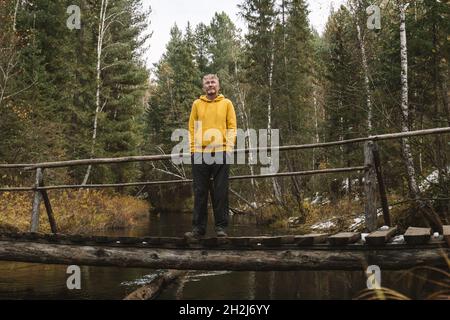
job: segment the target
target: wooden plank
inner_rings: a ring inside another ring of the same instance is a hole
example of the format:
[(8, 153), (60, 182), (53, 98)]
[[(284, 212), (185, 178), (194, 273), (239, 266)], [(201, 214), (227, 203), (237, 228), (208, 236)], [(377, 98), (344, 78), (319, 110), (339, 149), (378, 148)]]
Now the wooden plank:
[(272, 247), (280, 246), (281, 244), (281, 237), (261, 237), (260, 240), (260, 242), (263, 246)]
[(250, 237), (229, 237), (228, 239), (231, 244), (237, 247), (246, 247), (250, 246)]
[(378, 230), (372, 233), (365, 237), (366, 243), (369, 245), (375, 245), (373, 246), (379, 245), (383, 245), (387, 242), (395, 235), (397, 231), (397, 227), (393, 227), (386, 230)]
[(208, 238), (203, 238), (199, 239), (200, 244), (201, 244), (207, 247), (215, 247), (219, 245), (219, 242), (217, 237), (212, 237)]
[(157, 245), (161, 244), (161, 238), (159, 237), (144, 237), (143, 240), (143, 242), (147, 242), (145, 243), (152, 245)]
[[(160, 238), (160, 242), (162, 245), (166, 244), (168, 245), (185, 246), (191, 243), (191, 239), (187, 239), (183, 237), (162, 237)], [(195, 240), (199, 241), (196, 239), (195, 239)]]
[(93, 240), (95, 243), (104, 244), (110, 243), (114, 240), (110, 237), (104, 236), (95, 236), (94, 235)]
[[(115, 240), (118, 241), (120, 242), (118, 243), (125, 244), (133, 245), (136, 244), (141, 243), (141, 239), (136, 237), (119, 237)], [(94, 241), (96, 240), (95, 238)]]
[(431, 228), (425, 228), (409, 227), (405, 233), (404, 236), (405, 241), (409, 244), (421, 244), (429, 242), (431, 237), (431, 232), (432, 234)]
[(450, 248), (450, 225), (444, 225), (443, 228), (443, 233), (444, 239), (446, 242), (448, 247), (449, 246)]
[(295, 236), (293, 235), (287, 235), (283, 236), (280, 236), (281, 240), (281, 243), (284, 244), (295, 244)]
[(263, 236), (257, 236), (255, 237), (239, 237), (242, 238), (248, 238), (248, 245), (251, 246), (256, 247), (269, 246), (276, 245), (277, 242), (279, 246), (281, 243), (281, 238), (277, 240), (273, 240), (277, 237)]
[(342, 232), (328, 237), (328, 241), (330, 244), (335, 246), (344, 245), (350, 244), (356, 242), (361, 239), (361, 235), (360, 233), (350, 232)]
[(311, 245), (325, 243), (329, 235), (327, 234), (319, 234), (313, 233), (311, 234), (301, 235), (295, 237), (295, 243), (299, 246), (309, 246)]

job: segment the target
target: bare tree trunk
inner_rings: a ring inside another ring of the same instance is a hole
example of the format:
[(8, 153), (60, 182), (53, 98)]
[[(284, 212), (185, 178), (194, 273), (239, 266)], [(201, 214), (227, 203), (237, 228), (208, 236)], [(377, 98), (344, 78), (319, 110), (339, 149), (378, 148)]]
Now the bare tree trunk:
[(360, 14), (364, 9), (361, 0), (357, 0), (355, 4), (356, 4), (356, 8), (353, 9), (356, 20), (356, 24), (358, 43), (360, 48), (361, 54), (362, 67), (364, 75), (364, 84), (366, 97), (367, 115), (367, 124), (368, 134), (371, 134), (373, 129), (373, 116), (372, 97), (370, 87), (370, 81), (369, 70), (366, 51), (365, 42), (365, 38), (361, 28), (361, 23)]
[[(314, 118), (315, 136), (315, 142), (318, 143), (320, 142), (319, 130), (318, 117), (318, 110), (317, 103), (316, 90), (314, 90), (313, 93), (313, 98), (314, 114)], [(315, 156), (315, 149), (313, 149), (313, 165), (312, 169), (316, 169)]]
[(21, 5), (22, 0), (16, 0), (15, 11), (14, 9), (13, 24), (13, 30), (15, 33), (16, 29), (17, 15), (19, 8), (20, 3)]
[[(402, 126), (402, 132), (409, 132), (409, 117), (408, 94), (408, 60), (407, 49), (406, 26), (406, 11), (408, 4), (405, 5), (399, 4), (400, 16), (400, 42), (401, 64), (401, 83), (402, 87), (401, 94)], [(419, 195), (419, 191), (415, 176), (414, 162), (409, 142), (409, 138), (402, 138), (402, 151), (405, 164), (408, 174), (408, 182), (410, 195), (413, 199), (417, 199)]]
[[(443, 113), (440, 107), (441, 102), (444, 110), (447, 108), (445, 98), (441, 100), (441, 92), (443, 85), (438, 84), (442, 79), (440, 71), (440, 59), (437, 30), (436, 19), (433, 19), (433, 45), (434, 51), (433, 55), (434, 73), (435, 110), (434, 127), (445, 126), (445, 123)], [(448, 175), (447, 164), (447, 155), (445, 145), (446, 144), (441, 135), (436, 135), (435, 138), (436, 149), (435, 157), (438, 168), (438, 177), (439, 185), (443, 192), (442, 192), (447, 198), (450, 190), (446, 181), (446, 176)], [(442, 213), (448, 214), (450, 200), (445, 201), (441, 201), (439, 206), (442, 210)], [(433, 9), (433, 14), (435, 17), (436, 13)], [(448, 95), (446, 91), (444, 95)]]
[[(344, 121), (343, 117), (341, 116), (339, 120), (340, 128), (339, 142), (345, 140), (344, 135), (345, 134)], [(340, 153), (340, 158), (341, 167), (344, 167), (345, 165), (345, 156), (344, 145), (341, 145), (339, 148), (341, 152)], [(342, 110), (342, 100), (339, 100), (339, 104), (340, 108), (338, 109)]]
[[(103, 108), (100, 109), (97, 105), (94, 119), (93, 134), (92, 138), (91, 151), (91, 158), (93, 158), (95, 150), (95, 144), (97, 135), (97, 131), (98, 119), (99, 114)], [(92, 166), (93, 165), (89, 165), (84, 178), (82, 185), (84, 185), (87, 183), (90, 173)]]
[[(268, 76), (269, 83), (267, 112), (268, 112), (267, 135), (269, 140), (267, 145), (271, 145), (271, 126), (272, 118), (271, 120), (272, 102), (272, 89), (273, 77), (274, 55), (274, 44), (272, 39), (271, 50), (271, 56), (269, 68), (269, 78)], [(272, 182), (274, 193), (276, 199), (279, 204), (283, 203), (282, 198), (281, 189), (276, 178), (272, 178)], [(270, 157), (270, 167), (272, 167), (272, 154)]]
[(27, 86), (22, 88), (16, 89), (16, 91), (10, 92), (8, 91), (9, 82), (20, 73), (15, 70), (19, 63), (19, 40), (16, 34), (16, 17), (22, 1), (21, 0), (17, 0), (14, 10), (14, 12), (6, 12), (13, 15), (13, 21), (11, 29), (0, 24), (3, 28), (0, 33), (0, 109), (2, 106), (3, 102), (22, 92), (27, 90), (36, 84), (36, 80)]
[(446, 64), (444, 64), (441, 72), (440, 73), (440, 77), (442, 97), (443, 101), (444, 109), (446, 115), (446, 119), (449, 127), (450, 125), (450, 110), (449, 99), (448, 80), (448, 76), (449, 70), (447, 62)]
[[(288, 77), (288, 64), (286, 48), (286, 42), (287, 36), (285, 27), (286, 17), (285, 9), (286, 5), (285, 0), (282, 0), (282, 15), (283, 37), (283, 51), (284, 73), (284, 79), (286, 88), (289, 93), (290, 83)], [(293, 176), (291, 178), (294, 188), (294, 195), (297, 200), (300, 209), (302, 208), (301, 205), (302, 201), (301, 197), (300, 178)], [(288, 116), (288, 127), (290, 138), (294, 137), (292, 122), (292, 114), (291, 109), (292, 109), (290, 96), (285, 104), (287, 104)], [(297, 166), (296, 166), (295, 162), (291, 162), (290, 157), (285, 153), (288, 167), (290, 171), (296, 171)]]
[(22, 91), (26, 90), (27, 88), (18, 91), (14, 93), (8, 94), (6, 90), (8, 86), (8, 83), (15, 74), (14, 70), (18, 63), (18, 54), (15, 47), (14, 48), (14, 43), (11, 43), (9, 48), (5, 50), (7, 56), (3, 65), (4, 66), (0, 65), (0, 69), (2, 76), (0, 79), (0, 107), (4, 101)]
[[(237, 105), (240, 111), (239, 114), (240, 114), (241, 120), (244, 126), (245, 131), (249, 133), (250, 126), (249, 125), (249, 118), (246, 109), (245, 98), (246, 100), (246, 95), (245, 91), (241, 86), (238, 80), (238, 70), (237, 59), (235, 59), (234, 64), (235, 88), (237, 95), (238, 101)], [(254, 169), (253, 165), (254, 161), (252, 152), (248, 153), (249, 159), (249, 167), (252, 177), (254, 174)], [(245, 147), (250, 149), (253, 148), (252, 142), (249, 136), (246, 139), (246, 145)], [(249, 181), (251, 181), (252, 189), (255, 191), (258, 187), (257, 181), (253, 178)], [(255, 196), (254, 194), (254, 199), (256, 199)]]
[[(96, 78), (96, 107), (94, 119), (93, 131), (91, 149), (91, 158), (93, 158), (95, 153), (95, 146), (97, 135), (98, 116), (101, 111), (100, 103), (101, 81), (101, 66), (103, 43), (103, 39), (105, 31), (106, 14), (109, 0), (102, 0), (100, 13), (99, 20), (99, 25), (98, 29), (99, 31), (97, 45), (97, 55)], [(92, 166), (93, 165), (89, 165), (82, 183), (82, 186), (86, 184), (89, 178)]]
[[(319, 114), (317, 98), (317, 89), (315, 86), (313, 89), (313, 96), (314, 118), (315, 140), (316, 144), (320, 142), (319, 127)], [(317, 164), (316, 159), (316, 150), (314, 147), (312, 150), (312, 170), (316, 170), (319, 166), (320, 164), (321, 163)], [(313, 176), (311, 180), (313, 184), (313, 190), (317, 188), (316, 187), (317, 177)]]
[(373, 119), (372, 100), (370, 88), (369, 75), (369, 71), (366, 53), (364, 41), (359, 24), (357, 26), (358, 39), (360, 47), (362, 58), (362, 63), (364, 75), (364, 81), (366, 97), (367, 115), (367, 122), (368, 134), (371, 134), (373, 130)]

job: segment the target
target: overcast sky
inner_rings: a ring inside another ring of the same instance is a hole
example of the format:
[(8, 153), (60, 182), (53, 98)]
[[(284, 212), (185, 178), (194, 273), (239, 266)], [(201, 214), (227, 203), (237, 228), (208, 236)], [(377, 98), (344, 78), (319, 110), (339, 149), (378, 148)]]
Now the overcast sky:
[[(175, 23), (183, 30), (184, 30), (189, 20), (193, 27), (201, 22), (208, 24), (216, 12), (225, 11), (238, 27), (245, 30), (245, 25), (242, 19), (238, 15), (238, 10), (237, 6), (242, 0), (149, 0), (142, 0), (146, 9), (151, 5), (152, 11), (150, 16), (151, 24), (150, 28), (153, 33), (150, 43), (150, 49), (147, 56), (147, 66), (152, 67), (154, 63), (158, 62), (165, 50), (165, 47), (170, 37), (169, 32), (171, 28)], [(323, 30), (330, 11), (331, 3), (336, 8), (346, 0), (307, 0), (310, 12), (309, 16), (310, 22), (320, 34)]]

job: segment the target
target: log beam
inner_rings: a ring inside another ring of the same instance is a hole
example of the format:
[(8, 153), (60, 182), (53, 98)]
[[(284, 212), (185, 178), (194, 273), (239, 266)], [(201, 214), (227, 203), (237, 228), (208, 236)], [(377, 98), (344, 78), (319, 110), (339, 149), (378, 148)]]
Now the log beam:
[(366, 250), (347, 248), (343, 249), (335, 248), (331, 250), (323, 249), (317, 249), (247, 250), (231, 250), (219, 249), (215, 250), (195, 249), (184, 250), (176, 249), (142, 248), (123, 248), (100, 246), (80, 246), (38, 243), (7, 241), (0, 241), (0, 260), (52, 264), (129, 267), (159, 269), (195, 270), (265, 271), (325, 270), (365, 270), (366, 265), (378, 265), (381, 269), (400, 270), (422, 265), (438, 267), (447, 267), (447, 260), (450, 252), (449, 248), (434, 246), (412, 248), (404, 247), (398, 250), (389, 247)]

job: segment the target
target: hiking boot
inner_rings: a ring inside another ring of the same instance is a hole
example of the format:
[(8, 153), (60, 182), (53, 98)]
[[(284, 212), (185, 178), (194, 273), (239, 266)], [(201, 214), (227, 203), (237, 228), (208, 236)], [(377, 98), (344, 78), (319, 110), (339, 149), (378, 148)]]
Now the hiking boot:
[(186, 239), (190, 239), (195, 238), (193, 239), (198, 239), (204, 236), (204, 235), (200, 233), (195, 231), (190, 231), (192, 232), (186, 232), (184, 235), (184, 236)]
[(216, 236), (219, 237), (226, 237), (228, 236), (226, 232), (222, 230), (218, 230), (217, 232), (216, 230)]

